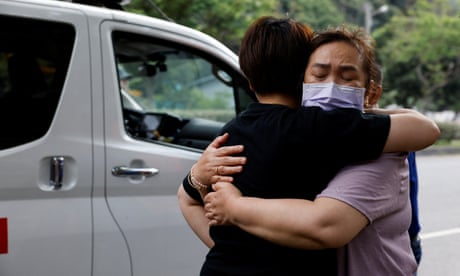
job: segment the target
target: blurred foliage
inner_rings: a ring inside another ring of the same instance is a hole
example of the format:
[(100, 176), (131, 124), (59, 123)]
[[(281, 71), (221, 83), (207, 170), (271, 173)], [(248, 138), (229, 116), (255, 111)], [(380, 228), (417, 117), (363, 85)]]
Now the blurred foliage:
[[(331, 25), (337, 25), (341, 23), (345, 22), (345, 17), (333, 0), (327, 0), (319, 1), (315, 0), (293, 1), (286, 0), (282, 1), (283, 5), (281, 5), (281, 12), (298, 21), (304, 22), (310, 26), (315, 30), (323, 29)], [(321, 14), (321, 16), (317, 15)]]
[(438, 143), (444, 144), (448, 144), (453, 141), (456, 140), (460, 140), (460, 127), (458, 124), (445, 122), (438, 122), (437, 124), (439, 127), (441, 132), (441, 136)]
[[(236, 0), (230, 1), (202, 0), (198, 1), (180, 0), (171, 1), (163, 0), (133, 0), (123, 8), (129, 11), (170, 20), (196, 29), (215, 37), (237, 53), (242, 36), (251, 22), (262, 15), (287, 16), (308, 24), (316, 30), (320, 30), (332, 25), (347, 23), (364, 26), (365, 10), (363, 5), (367, 2), (373, 7), (371, 32), (377, 43), (378, 60), (384, 70), (384, 92), (380, 102), (381, 106), (392, 104), (408, 107), (416, 107), (422, 111), (452, 110), (460, 112), (460, 0), (299, 0), (295, 1), (285, 0)], [(379, 8), (387, 4), (389, 8), (387, 12), (379, 12)]]
[(418, 0), (406, 14), (400, 12), (396, 14), (383, 26), (373, 33), (377, 41), (377, 50), (380, 61), (383, 66), (385, 78), (384, 85), (384, 98), (387, 103), (396, 102), (405, 106), (416, 106), (421, 110), (441, 110), (446, 109), (459, 110), (460, 106), (460, 22), (459, 11), (460, 1), (455, 5), (451, 5), (444, 0)]
[(157, 17), (169, 20), (184, 25), (188, 26), (208, 34), (214, 37), (236, 52), (239, 47), (240, 41), (250, 23), (260, 16), (266, 14), (273, 14), (279, 16), (277, 0), (238, 0), (228, 1), (206, 0), (195, 1), (183, 0), (167, 1), (169, 0), (131, 0), (131, 3), (125, 7), (126, 10), (138, 13), (142, 13), (153, 17)]

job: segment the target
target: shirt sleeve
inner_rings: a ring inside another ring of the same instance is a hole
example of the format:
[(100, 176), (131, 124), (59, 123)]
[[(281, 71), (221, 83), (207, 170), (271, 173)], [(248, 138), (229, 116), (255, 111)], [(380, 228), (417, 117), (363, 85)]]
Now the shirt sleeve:
[(194, 188), (190, 186), (188, 178), (188, 173), (184, 178), (182, 184), (184, 189), (188, 195), (194, 199), (202, 204), (204, 204), (203, 200), (199, 192)]
[[(331, 180), (326, 189), (321, 192), (317, 197), (327, 197), (336, 199), (346, 203), (359, 211), (368, 218), (371, 223), (375, 220), (392, 212), (407, 201), (408, 177), (408, 169), (405, 154), (395, 153), (386, 153), (376, 160), (365, 164), (345, 167)], [(400, 198), (404, 196), (405, 200)]]
[(363, 113), (356, 109), (350, 109), (340, 108), (330, 111), (320, 111), (314, 123), (315, 127), (314, 132), (318, 135), (317, 140), (323, 140), (322, 144), (327, 143), (328, 147), (324, 152), (333, 154), (337, 158), (341, 158), (347, 163), (359, 162), (377, 159), (382, 153), (388, 136), (391, 124), (391, 120), (389, 115), (382, 115)]

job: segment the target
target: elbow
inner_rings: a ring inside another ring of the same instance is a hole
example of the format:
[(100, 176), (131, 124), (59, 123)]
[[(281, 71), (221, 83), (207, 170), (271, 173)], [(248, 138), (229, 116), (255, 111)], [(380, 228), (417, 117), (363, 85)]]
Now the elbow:
[(435, 143), (441, 136), (441, 132), (439, 127), (434, 121), (433, 123), (433, 129), (434, 127), (433, 134), (433, 143)]
[(195, 203), (193, 199), (189, 196), (188, 195), (182, 186), (181, 184), (177, 192), (177, 198), (179, 206), (179, 207), (182, 211), (184, 210)]
[(183, 200), (183, 198), (185, 195), (185, 191), (183, 187), (181, 186), (183, 185), (179, 185), (177, 192), (177, 198), (179, 202)]
[(185, 191), (182, 186), (181, 184), (177, 192), (177, 198), (179, 206), (179, 207), (181, 210), (183, 212), (186, 205), (186, 202), (188, 202)]
[(342, 247), (348, 243), (349, 243), (351, 239), (347, 237), (343, 233), (343, 231), (336, 231), (336, 229), (322, 229), (319, 231), (315, 231), (315, 234), (310, 233), (306, 235), (303, 233), (299, 233), (297, 241), (297, 246), (302, 249), (320, 249), (337, 248)]
[(408, 150), (410, 151), (415, 151), (422, 150), (433, 145), (440, 137), (441, 136), (441, 132), (438, 126), (435, 122), (432, 122), (432, 124), (429, 129), (429, 130), (424, 133), (421, 137), (423, 138), (419, 140), (419, 143), (415, 143), (408, 147), (414, 147), (411, 149)]
[(431, 128), (430, 132), (426, 134), (425, 138), (425, 142), (421, 147), (421, 149), (426, 148), (432, 145), (440, 138), (441, 134), (441, 132), (438, 126), (435, 122), (433, 122)]

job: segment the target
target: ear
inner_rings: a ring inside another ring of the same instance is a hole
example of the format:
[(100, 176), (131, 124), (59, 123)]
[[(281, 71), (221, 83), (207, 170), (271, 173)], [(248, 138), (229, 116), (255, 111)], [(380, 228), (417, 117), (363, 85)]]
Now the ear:
[(364, 99), (364, 106), (366, 107), (370, 107), (377, 106), (378, 102), (379, 98), (380, 99), (382, 92), (383, 89), (381, 84), (378, 84), (374, 81), (372, 79), (368, 90), (366, 91)]

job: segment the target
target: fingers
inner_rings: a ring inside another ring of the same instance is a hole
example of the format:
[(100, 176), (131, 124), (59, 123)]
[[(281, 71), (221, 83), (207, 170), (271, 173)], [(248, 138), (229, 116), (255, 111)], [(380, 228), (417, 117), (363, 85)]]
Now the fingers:
[(217, 154), (220, 156), (237, 155), (243, 152), (244, 148), (244, 146), (242, 145), (235, 145), (231, 146), (222, 146), (217, 149)]
[(205, 212), (206, 210), (205, 217), (209, 220), (208, 224), (211, 226), (219, 225), (223, 225), (224, 220), (223, 219), (223, 218), (218, 215), (213, 207), (213, 205), (209, 202), (205, 204)]
[(212, 141), (208, 147), (212, 147), (217, 148), (221, 147), (227, 140), (229, 136), (229, 134), (228, 133), (224, 133), (223, 135), (218, 136)]
[(205, 217), (209, 220), (209, 224), (210, 226), (214, 225), (218, 225), (218, 220), (216, 216), (213, 212), (214, 211), (212, 203), (212, 199), (215, 193), (213, 192), (211, 192), (206, 195), (204, 199), (205, 203), (204, 205), (205, 213)]
[(216, 153), (216, 158), (213, 160), (220, 165), (227, 166), (231, 166), (244, 165), (246, 162), (247, 158), (244, 156), (232, 156), (231, 157), (232, 153), (227, 153), (223, 154), (219, 153)]
[(211, 182), (214, 183), (221, 181), (233, 183), (233, 177), (229, 175), (215, 175), (211, 177)]
[(206, 214), (208, 213), (212, 206), (211, 203), (212, 205), (212, 199), (215, 193), (216, 192), (209, 192), (208, 195), (207, 193), (203, 199), (204, 203), (204, 206), (203, 206), (206, 212)]
[(223, 165), (216, 167), (219, 168), (215, 171), (217, 171), (216, 175), (213, 178), (213, 182), (221, 181), (224, 182), (232, 182), (233, 180), (233, 178), (229, 179), (230, 178), (224, 178), (225, 176), (229, 176), (234, 174), (239, 173), (243, 171), (243, 166), (232, 166), (234, 165), (226, 166), (221, 166)]
[[(230, 183), (227, 183), (219, 181), (219, 182), (214, 183), (211, 187), (212, 187), (214, 191), (218, 191), (219, 190), (223, 187), (225, 186), (223, 185), (227, 185)], [(209, 201), (211, 201), (211, 198), (216, 197), (214, 196), (218, 193), (209, 193), (209, 199), (210, 197)]]
[[(235, 167), (241, 166), (246, 164), (247, 158), (243, 156), (227, 156), (229, 155), (225, 156), (219, 157), (220, 158), (215, 160), (219, 162), (219, 165), (224, 166), (237, 166)], [(219, 167), (219, 172), (221, 172), (220, 168)]]
[[(224, 133), (224, 134), (217, 137), (209, 144), (208, 148), (214, 148), (216, 156), (223, 157), (234, 155), (236, 155), (242, 153), (244, 149), (244, 146), (242, 145), (224, 146), (225, 142), (227, 142), (229, 135), (228, 133)], [(231, 160), (230, 158), (229, 162), (233, 162)], [(235, 159), (238, 160), (240, 159)], [(240, 162), (242, 161), (237, 161)]]
[[(229, 147), (225, 147), (218, 150), (224, 149), (226, 151), (221, 151), (218, 155), (216, 152), (215, 156), (210, 163), (214, 165), (208, 165), (214, 169), (214, 174), (212, 178), (213, 182), (221, 181), (232, 182), (232, 179), (224, 178), (219, 178), (219, 176), (228, 176), (234, 174), (239, 173), (243, 170), (243, 166), (246, 162), (246, 157), (242, 156), (230, 156), (232, 152), (236, 152), (243, 148), (241, 146), (233, 146)], [(219, 156), (220, 154), (224, 154), (224, 156)]]
[(222, 223), (222, 221), (218, 219), (218, 218), (208, 214), (207, 212), (206, 216), (208, 219), (209, 220), (208, 225), (210, 226), (214, 226), (221, 225)]
[(209, 145), (203, 153), (199, 160), (195, 164), (195, 178), (205, 185), (209, 185), (218, 181), (232, 182), (233, 180), (232, 174), (239, 173), (243, 170), (243, 166), (246, 162), (246, 157), (237, 155), (242, 153), (244, 149), (243, 145), (223, 146), (227, 141), (229, 137), (228, 132), (215, 138)]
[(226, 209), (225, 204), (226, 206), (226, 194), (221, 194), (217, 191), (225, 187), (228, 187), (230, 183), (226, 182), (218, 182), (212, 185), (216, 192), (211, 192), (207, 194), (204, 198), (204, 202), (205, 216), (208, 220), (210, 226), (217, 225), (230, 225), (231, 223), (225, 211)]

